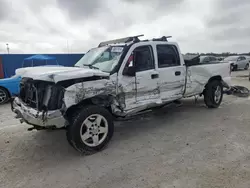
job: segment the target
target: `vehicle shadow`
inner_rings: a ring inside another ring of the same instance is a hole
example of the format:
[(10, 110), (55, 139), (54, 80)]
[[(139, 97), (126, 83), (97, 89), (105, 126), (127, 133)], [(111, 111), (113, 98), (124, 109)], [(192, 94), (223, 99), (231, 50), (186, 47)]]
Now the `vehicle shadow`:
[[(134, 117), (124, 121), (115, 122), (115, 131), (114, 136), (107, 148), (99, 153), (95, 154), (98, 158), (98, 156), (106, 155), (111, 152), (111, 153), (121, 144), (125, 141), (130, 142), (130, 138), (134, 141), (138, 139), (139, 142), (140, 136), (149, 134), (154, 133), (158, 133), (162, 131), (161, 129), (163, 126), (166, 132), (174, 126), (178, 129), (186, 125), (182, 122), (179, 122), (180, 118), (180, 114), (186, 114), (187, 117), (191, 117), (195, 114), (201, 113), (208, 110), (203, 103), (203, 100), (200, 99), (196, 104), (193, 99), (189, 100), (183, 100), (183, 105), (178, 107), (174, 106), (170, 106)], [(22, 147), (15, 151), (15, 155), (22, 156), (28, 160), (29, 165), (42, 165), (42, 167), (54, 165), (58, 163), (62, 163), (66, 162), (75, 163), (84, 160), (84, 157), (72, 148), (68, 143), (66, 139), (66, 134), (64, 129), (59, 131), (38, 131), (33, 133), (29, 140), (22, 143)]]
[[(192, 114), (196, 114), (201, 113), (208, 110), (204, 103), (202, 99), (198, 99), (200, 100), (196, 101), (193, 99), (187, 99), (189, 100), (184, 100), (182, 101), (182, 105), (177, 107), (174, 105), (169, 106), (140, 115), (134, 117), (125, 121), (117, 122), (117, 125), (115, 130), (115, 134), (114, 134), (117, 140), (129, 139), (130, 135), (132, 137), (134, 132), (137, 132), (136, 135), (141, 134), (139, 133), (144, 134), (145, 132), (149, 132), (162, 127), (169, 127), (174, 125), (181, 126), (183, 126), (177, 123), (180, 119), (180, 113), (190, 113), (190, 117), (192, 118)], [(120, 134), (117, 137), (116, 134)]]

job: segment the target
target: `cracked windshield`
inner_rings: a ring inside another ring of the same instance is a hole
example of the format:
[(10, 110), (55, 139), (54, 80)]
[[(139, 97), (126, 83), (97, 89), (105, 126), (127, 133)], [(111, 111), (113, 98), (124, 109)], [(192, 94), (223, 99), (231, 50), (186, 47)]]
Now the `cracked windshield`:
[(117, 65), (121, 55), (124, 47), (122, 46), (111, 46), (107, 47), (103, 47), (92, 49), (83, 56), (75, 65), (77, 67), (82, 67), (87, 66), (91, 68), (94, 68), (99, 69), (102, 71), (110, 73), (116, 65)]
[(0, 188), (147, 188), (250, 188), (250, 102), (249, 98), (250, 78), (249, 66), (250, 62), (250, 0), (97, 0), (93, 1), (67, 0), (24, 0), (20, 1), (0, 0), (0, 170)]

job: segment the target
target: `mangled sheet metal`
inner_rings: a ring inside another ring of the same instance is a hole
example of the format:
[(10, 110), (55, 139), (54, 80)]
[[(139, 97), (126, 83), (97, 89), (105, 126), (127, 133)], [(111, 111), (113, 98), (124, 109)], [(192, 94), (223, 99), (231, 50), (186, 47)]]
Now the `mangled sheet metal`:
[(21, 68), (16, 70), (16, 74), (21, 76), (24, 77), (28, 77), (33, 79), (34, 80), (38, 80), (52, 82), (57, 83), (61, 81), (83, 78), (95, 76), (109, 76), (109, 74), (96, 69), (83, 68), (77, 67), (67, 67), (53, 66), (49, 66), (47, 67), (35, 67)]

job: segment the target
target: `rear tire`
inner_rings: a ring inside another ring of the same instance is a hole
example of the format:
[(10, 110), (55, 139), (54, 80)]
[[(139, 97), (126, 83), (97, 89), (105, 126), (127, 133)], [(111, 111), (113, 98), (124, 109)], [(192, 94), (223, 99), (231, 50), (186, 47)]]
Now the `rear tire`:
[(67, 128), (67, 132), (66, 134), (69, 144), (79, 152), (83, 154), (88, 155), (95, 153), (103, 149), (108, 143), (111, 139), (113, 135), (114, 129), (113, 118), (111, 114), (104, 108), (99, 106), (92, 105), (85, 107), (81, 110), (76, 113), (72, 122)]
[(248, 70), (249, 68), (249, 64), (246, 64), (245, 68), (243, 69)]
[(210, 108), (218, 108), (220, 105), (222, 101), (223, 97), (223, 87), (221, 81), (217, 80), (212, 80), (214, 81), (210, 81), (206, 86), (204, 92), (204, 101), (207, 107)]
[(10, 98), (9, 95), (8, 91), (4, 88), (0, 87), (0, 105), (5, 103), (9, 101)]

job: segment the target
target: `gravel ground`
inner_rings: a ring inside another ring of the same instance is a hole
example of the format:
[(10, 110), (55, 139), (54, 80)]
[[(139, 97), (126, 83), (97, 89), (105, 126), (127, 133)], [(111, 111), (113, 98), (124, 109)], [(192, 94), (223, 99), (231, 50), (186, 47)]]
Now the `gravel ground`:
[[(27, 131), (28, 125), (18, 123), (11, 112), (9, 104), (0, 106), (0, 187), (7, 188), (21, 187), (26, 188), (60, 188), (71, 188), (100, 187), (104, 188), (141, 187), (177, 188), (181, 187), (190, 188), (200, 187), (204, 188), (211, 187), (231, 187), (244, 188), (250, 187), (250, 112), (249, 108), (250, 104), (249, 98), (237, 98), (233, 96), (224, 96), (223, 103), (220, 108), (211, 110), (205, 107), (201, 98), (196, 104), (194, 99), (184, 100), (181, 107), (170, 107), (141, 116), (125, 122), (117, 122), (114, 136), (108, 147), (103, 151), (91, 156), (81, 156), (73, 149), (67, 143), (64, 131)], [(247, 78), (234, 78), (233, 83), (250, 87), (250, 83)], [(241, 73), (237, 72), (233, 76)]]

